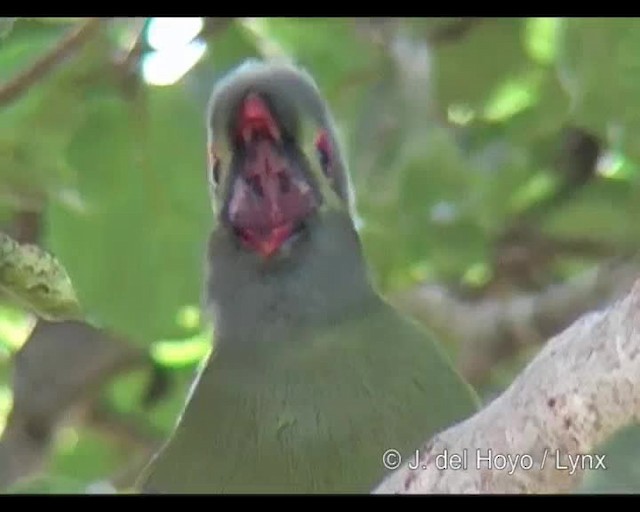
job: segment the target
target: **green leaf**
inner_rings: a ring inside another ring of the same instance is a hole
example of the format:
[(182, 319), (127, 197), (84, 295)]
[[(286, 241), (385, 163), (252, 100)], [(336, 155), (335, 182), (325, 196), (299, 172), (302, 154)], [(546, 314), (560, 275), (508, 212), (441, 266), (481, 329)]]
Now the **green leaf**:
[(208, 53), (206, 60), (212, 63), (217, 75), (224, 74), (244, 60), (251, 57), (256, 58), (260, 56), (255, 35), (244, 27), (240, 21), (235, 20), (223, 31), (215, 36), (208, 44)]
[(517, 76), (529, 64), (522, 35), (525, 25), (525, 19), (482, 19), (460, 39), (436, 45), (434, 49), (433, 74), (435, 82), (437, 102), (444, 107), (453, 104), (464, 104), (474, 109), (481, 108), (490, 95), (505, 81)]
[[(640, 466), (637, 462), (640, 455), (640, 426), (633, 425), (617, 433), (610, 439), (591, 453), (593, 462), (593, 470), (587, 471), (581, 486), (577, 489), (578, 493), (596, 494), (601, 493), (626, 493), (637, 494), (640, 490)], [(606, 455), (603, 461), (605, 468), (596, 468), (596, 455)]]
[(65, 32), (64, 27), (52, 26), (45, 28), (39, 23), (22, 19), (6, 18), (0, 18), (4, 24), (5, 30), (9, 27), (12, 31), (6, 34), (4, 38), (0, 37), (0, 67), (2, 74), (0, 83), (11, 78), (17, 73), (29, 67), (35, 60), (41, 56), (56, 43)]
[(640, 196), (638, 187), (631, 187), (628, 182), (615, 180), (598, 180), (582, 190), (575, 198), (567, 203), (544, 223), (543, 227), (550, 233), (556, 236), (595, 238), (612, 243), (628, 249), (639, 245), (640, 228), (635, 220), (640, 216)]
[[(99, 88), (103, 84), (98, 80), (90, 81), (91, 88), (85, 86), (87, 76), (92, 75), (102, 68), (109, 54), (109, 48), (104, 39), (97, 37), (84, 47), (80, 54), (76, 55), (69, 65), (62, 65), (41, 81), (31, 85), (28, 91), (3, 108), (0, 118), (0, 201), (23, 208), (32, 209), (38, 208), (46, 197), (51, 195), (69, 199), (73, 194), (73, 176), (66, 162), (65, 151), (73, 135), (84, 118), (86, 100), (92, 95), (88, 92)], [(38, 47), (40, 41), (51, 42), (51, 30), (34, 30), (34, 36), (30, 38), (25, 35), (12, 36), (7, 44), (9, 52), (21, 56), (26, 50), (30, 50), (30, 43)], [(0, 60), (7, 55), (0, 46)]]
[(17, 484), (4, 491), (8, 494), (77, 494), (86, 494), (87, 482), (78, 481), (78, 480), (57, 475), (50, 474), (39, 476)]
[(570, 99), (559, 80), (557, 74), (547, 68), (536, 68), (532, 74), (535, 98), (530, 107), (521, 111), (511, 118), (505, 127), (506, 136), (516, 145), (529, 148), (529, 150), (536, 150), (534, 146), (539, 138), (557, 138), (558, 134), (570, 119)]
[(123, 101), (108, 97), (93, 102), (87, 122), (78, 132), (69, 153), (69, 160), (78, 173), (78, 188), (84, 207), (77, 210), (58, 202), (48, 208), (49, 243), (69, 271), (82, 305), (96, 321), (144, 343), (160, 338), (180, 338), (187, 331), (178, 323), (178, 313), (185, 305), (198, 305), (200, 301), (204, 247), (212, 216), (208, 203), (205, 170), (205, 133), (201, 112), (180, 87), (150, 89), (147, 118), (144, 111), (130, 109)]
[(170, 373), (171, 384), (168, 395), (164, 397), (149, 410), (143, 410), (140, 406), (141, 400), (149, 384), (149, 371), (134, 372), (121, 376), (110, 382), (106, 391), (106, 395), (117, 413), (128, 416), (130, 421), (148, 430), (149, 437), (155, 434), (165, 436), (169, 434), (174, 427), (176, 421), (184, 407), (186, 397), (196, 375), (196, 367), (193, 365), (167, 369)]
[(104, 478), (114, 473), (120, 469), (130, 455), (125, 449), (117, 450), (108, 443), (108, 439), (97, 432), (86, 428), (78, 429), (66, 428), (59, 431), (53, 452), (49, 470), (49, 474), (68, 479), (78, 487), (72, 488), (67, 492), (85, 493), (88, 484), (94, 480)]
[(557, 59), (559, 35), (563, 20), (556, 18), (529, 18), (526, 25), (525, 42), (527, 51), (530, 57), (537, 62), (543, 64), (550, 64)]
[(482, 259), (485, 255), (487, 241), (477, 215), (477, 209), (483, 200), (472, 187), (474, 176), (448, 131), (434, 127), (426, 133), (423, 139), (416, 139), (407, 144), (403, 157), (395, 162), (393, 166), (385, 169), (392, 179), (380, 193), (389, 195), (383, 203), (363, 202), (362, 212), (366, 222), (362, 235), (382, 287), (388, 289), (402, 286), (413, 280), (412, 269), (426, 261), (431, 269), (439, 276), (455, 277), (460, 275), (471, 265)]
[(316, 77), (320, 88), (330, 97), (341, 92), (337, 88), (351, 77), (357, 76), (369, 69), (374, 62), (373, 45), (359, 38), (352, 21), (342, 18), (262, 18), (249, 20), (246, 24), (258, 37), (264, 55), (284, 54), (293, 59)]
[(572, 113), (576, 124), (584, 127), (606, 139), (612, 129), (616, 129), (625, 150), (636, 158), (640, 157), (640, 141), (637, 136), (640, 126), (640, 110), (637, 106), (637, 99), (640, 94), (640, 62), (637, 57), (640, 46), (640, 20), (632, 18), (599, 18), (577, 19), (571, 18), (566, 21), (561, 40), (559, 64), (560, 76), (571, 97), (574, 109)]

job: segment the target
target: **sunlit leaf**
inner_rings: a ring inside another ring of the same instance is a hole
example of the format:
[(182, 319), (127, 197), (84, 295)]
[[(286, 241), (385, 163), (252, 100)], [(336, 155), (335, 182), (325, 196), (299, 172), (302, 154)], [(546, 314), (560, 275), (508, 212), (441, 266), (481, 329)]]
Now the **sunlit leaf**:
[(33, 326), (34, 320), (31, 315), (24, 311), (4, 306), (0, 306), (0, 345), (4, 345), (12, 351), (17, 350), (26, 340)]
[(535, 101), (536, 91), (533, 84), (526, 80), (513, 79), (506, 81), (498, 88), (490, 99), (485, 109), (485, 117), (491, 121), (498, 121), (503, 120), (523, 110), (532, 105)]
[(0, 436), (1, 436), (6, 424), (6, 420), (11, 410), (13, 403), (12, 396), (13, 398), (12, 391), (8, 387), (0, 385)]
[(191, 365), (199, 363), (202, 359), (208, 355), (211, 350), (211, 342), (207, 336), (204, 334), (188, 340), (168, 341), (158, 341), (152, 347), (152, 355), (157, 362), (165, 366), (174, 366)]
[(558, 18), (529, 18), (527, 21), (525, 39), (526, 48), (529, 55), (532, 59), (542, 64), (550, 64), (556, 59), (558, 50), (558, 38), (563, 20)]

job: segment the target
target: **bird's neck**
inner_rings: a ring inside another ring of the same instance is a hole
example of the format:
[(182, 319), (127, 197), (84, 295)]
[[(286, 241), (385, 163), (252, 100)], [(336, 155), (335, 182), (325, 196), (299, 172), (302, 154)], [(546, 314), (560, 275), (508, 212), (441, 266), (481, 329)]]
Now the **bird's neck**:
[(249, 344), (295, 338), (305, 329), (320, 325), (332, 325), (365, 310), (380, 299), (370, 281), (359, 238), (348, 215), (344, 211), (321, 212), (311, 221), (301, 239), (294, 242), (288, 254), (266, 262), (258, 256), (240, 247), (228, 230), (220, 225), (212, 234), (209, 241), (208, 274), (206, 288), (206, 298), (213, 317), (217, 343)]

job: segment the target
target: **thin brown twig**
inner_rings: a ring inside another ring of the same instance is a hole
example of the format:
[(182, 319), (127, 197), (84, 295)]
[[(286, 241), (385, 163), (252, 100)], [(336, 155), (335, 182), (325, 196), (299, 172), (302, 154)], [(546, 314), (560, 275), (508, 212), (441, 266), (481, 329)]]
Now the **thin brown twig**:
[(126, 51), (124, 51), (114, 60), (115, 73), (120, 83), (122, 93), (124, 97), (134, 100), (141, 91), (142, 79), (140, 72), (140, 64), (144, 53), (145, 45), (145, 29), (149, 18), (137, 18), (133, 20), (133, 26), (130, 43)]
[(137, 66), (143, 53), (144, 45), (145, 28), (149, 18), (146, 17), (135, 20), (135, 34), (130, 45), (123, 58), (117, 63), (127, 72), (134, 70)]
[(30, 88), (49, 74), (69, 56), (86, 44), (97, 31), (100, 25), (104, 20), (100, 18), (91, 18), (81, 23), (67, 34), (50, 50), (34, 62), (27, 68), (0, 86), (0, 106), (6, 105), (17, 99)]

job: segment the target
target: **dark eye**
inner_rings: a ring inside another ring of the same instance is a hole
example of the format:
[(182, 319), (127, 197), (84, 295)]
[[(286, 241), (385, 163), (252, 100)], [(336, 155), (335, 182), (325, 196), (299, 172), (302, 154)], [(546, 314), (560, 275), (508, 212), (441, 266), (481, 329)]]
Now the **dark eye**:
[(220, 170), (220, 160), (216, 158), (213, 162), (212, 169), (212, 178), (215, 184), (219, 184)]
[(325, 150), (318, 148), (317, 152), (318, 154), (318, 158), (323, 171), (327, 176), (328, 174), (329, 160), (329, 156), (327, 152)]
[(319, 162), (323, 171), (326, 176), (330, 176), (330, 170), (332, 157), (331, 154), (331, 149), (328, 137), (324, 130), (319, 133), (319, 134), (316, 140), (316, 149), (318, 157)]
[(219, 185), (220, 173), (220, 165), (221, 167), (220, 159), (217, 155), (212, 146), (210, 146), (209, 153), (209, 167), (210, 179), (215, 185)]

